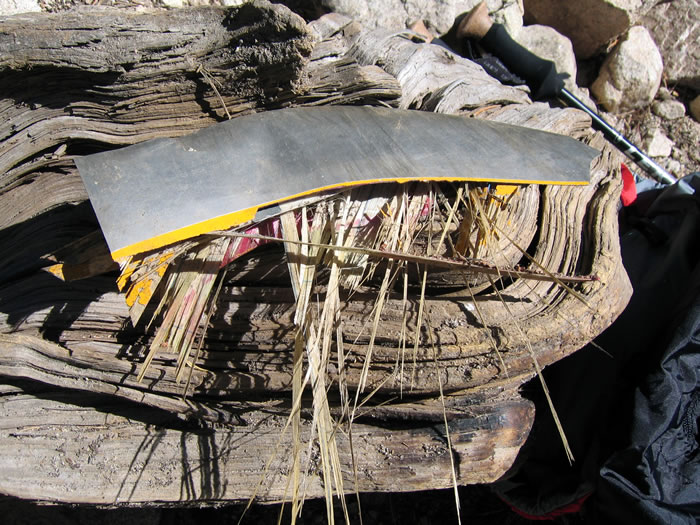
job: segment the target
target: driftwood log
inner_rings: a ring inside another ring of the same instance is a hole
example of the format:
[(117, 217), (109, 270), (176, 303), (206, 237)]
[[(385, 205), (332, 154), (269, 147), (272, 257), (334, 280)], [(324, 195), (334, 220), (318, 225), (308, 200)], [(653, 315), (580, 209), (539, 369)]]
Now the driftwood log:
[[(291, 400), (294, 300), (281, 251), (266, 247), (237, 263), (222, 291), (193, 380), (192, 396), (183, 401), (171, 355), (158, 355), (143, 384), (135, 380), (150, 334), (143, 326), (132, 327), (123, 295), (116, 290), (115, 271), (67, 283), (42, 270), (87, 237), (104, 244), (73, 161), (76, 156), (159, 137), (181, 135), (238, 115), (293, 105), (372, 104), (462, 114), (466, 118), (486, 118), (571, 135), (601, 150), (587, 187), (523, 188), (512, 234), (551, 272), (595, 274), (599, 279), (576, 287), (584, 302), (553, 284), (515, 280), (500, 291), (509, 307), (487, 289), (476, 298), (487, 327), (475, 316), (473, 296), (460, 289), (447, 291), (434, 283), (451, 279), (444, 274), (431, 276), (437, 292), (425, 300), (426, 326), (421, 333), (414, 371), (397, 381), (382, 384), (397, 362), (402, 307), (400, 297), (391, 297), (383, 311), (369, 378), (370, 385), (380, 385), (375, 401), (352, 426), (352, 444), (358, 477), (355, 482), (347, 433), (339, 432), (340, 455), (347, 468), (345, 489), (365, 491), (406, 491), (450, 486), (450, 456), (454, 457), (459, 484), (494, 481), (510, 467), (535, 417), (533, 405), (517, 389), (535, 375), (533, 356), (542, 368), (579, 349), (609, 325), (626, 305), (631, 291), (620, 260), (616, 216), (619, 157), (591, 131), (584, 113), (531, 103), (525, 90), (500, 85), (474, 64), (411, 36), (363, 29), (351, 21), (331, 14), (309, 25), (283, 7), (255, 1), (240, 8), (133, 12), (108, 9), (87, 9), (53, 15), (33, 14), (0, 19), (0, 372), (0, 493), (38, 500), (102, 504), (198, 504), (256, 496), (265, 502), (287, 498), (291, 432), (284, 432)], [(374, 302), (370, 289), (350, 298), (343, 304), (344, 351), (354, 357), (343, 371), (350, 389), (357, 387), (369, 338), (366, 327)], [(308, 498), (323, 495), (322, 477), (313, 468), (304, 488)], [(443, 387), (452, 448), (447, 447), (439, 385)], [(410, 324), (416, 325), (418, 294), (410, 298)], [(515, 263), (521, 256), (506, 246)]]

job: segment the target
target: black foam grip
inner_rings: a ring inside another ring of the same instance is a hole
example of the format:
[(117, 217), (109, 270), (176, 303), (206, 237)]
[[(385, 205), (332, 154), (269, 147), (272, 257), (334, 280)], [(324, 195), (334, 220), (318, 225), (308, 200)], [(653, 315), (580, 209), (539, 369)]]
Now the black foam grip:
[(540, 58), (513, 40), (503, 25), (493, 24), (485, 36), (481, 39), (480, 43), (485, 49), (499, 58), (511, 72), (524, 79), (532, 91), (535, 98), (547, 98), (557, 96), (564, 84), (561, 75), (557, 74), (555, 64), (551, 61)]

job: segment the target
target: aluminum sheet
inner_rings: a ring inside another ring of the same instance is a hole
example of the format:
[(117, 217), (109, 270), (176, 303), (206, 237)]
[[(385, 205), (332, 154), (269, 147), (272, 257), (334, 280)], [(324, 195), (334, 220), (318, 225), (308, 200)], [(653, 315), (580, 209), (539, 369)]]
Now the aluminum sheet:
[(157, 139), (124, 148), (79, 158), (76, 162), (109, 247), (115, 259), (213, 230), (233, 226), (251, 217), (258, 208), (323, 189), (379, 181), (450, 180), (555, 184), (585, 184), (589, 180), (590, 164), (599, 152), (569, 137), (505, 124), (427, 112), (365, 107), (337, 106), (276, 110), (233, 119), (180, 138)]

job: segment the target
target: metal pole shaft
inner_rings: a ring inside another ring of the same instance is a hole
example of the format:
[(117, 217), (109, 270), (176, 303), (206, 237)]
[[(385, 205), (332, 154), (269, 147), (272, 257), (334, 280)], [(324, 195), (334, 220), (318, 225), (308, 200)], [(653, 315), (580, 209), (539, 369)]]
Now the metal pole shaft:
[(601, 117), (565, 88), (562, 88), (558, 94), (560, 99), (569, 106), (574, 107), (587, 113), (592, 119), (592, 127), (602, 132), (606, 139), (612, 143), (624, 154), (631, 160), (635, 162), (641, 169), (663, 184), (671, 184), (676, 183), (677, 179), (652, 160), (637, 147), (616, 130)]
[[(484, 27), (491, 25), (485, 34), (465, 35), (478, 37), (482, 46), (501, 59), (507, 68), (525, 80), (535, 96), (540, 98), (557, 97), (567, 105), (583, 111), (591, 117), (593, 128), (601, 131), (608, 140), (645, 172), (658, 181), (664, 184), (673, 184), (678, 180), (657, 164), (603, 119), (593, 110), (563, 87), (563, 81), (559, 77), (554, 63), (539, 57), (513, 40), (503, 25), (491, 23), (489, 17), (484, 22)], [(487, 11), (481, 15), (488, 17)]]

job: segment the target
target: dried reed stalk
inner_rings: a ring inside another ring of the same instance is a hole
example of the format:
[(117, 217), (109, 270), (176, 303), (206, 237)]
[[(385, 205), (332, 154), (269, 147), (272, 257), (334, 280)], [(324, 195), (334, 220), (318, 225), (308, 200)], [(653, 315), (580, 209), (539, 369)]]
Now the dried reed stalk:
[[(507, 303), (501, 297), (496, 280), (524, 278), (549, 281), (575, 296), (581, 296), (563, 281), (578, 282), (592, 279), (554, 274), (534, 261), (537, 271), (497, 264), (498, 255), (508, 262), (501, 245), (503, 240), (515, 246), (525, 258), (531, 257), (507, 234), (502, 214), (514, 195), (500, 196), (484, 186), (459, 186), (448, 198), (436, 184), (360, 187), (321, 202), (287, 203), (278, 219), (277, 236), (260, 234), (275, 228), (221, 232), (188, 244), (187, 254), (168, 259), (161, 283), (163, 293), (153, 318), (160, 322), (138, 377), (142, 380), (156, 352), (164, 348), (177, 354), (176, 378), (180, 380), (189, 366), (186, 391), (199, 356), (217, 293), (212, 290), (219, 272), (244, 243), (281, 242), (284, 246), (292, 290), (296, 299), (292, 387), (292, 407), (289, 418), (294, 443), (288, 484), (291, 488), (292, 522), (302, 513), (304, 480), (309, 476), (314, 447), (318, 449), (329, 523), (334, 523), (333, 497), (340, 498), (345, 519), (349, 521), (337, 435), (346, 431), (352, 444), (352, 424), (360, 410), (387, 381), (399, 381), (401, 395), (404, 389), (405, 353), (409, 338), (408, 264), (420, 266), (420, 296), (414, 318), (412, 384), (415, 377), (422, 327), (430, 327), (430, 313), (424, 310), (429, 268), (436, 267), (485, 274), (528, 348), (569, 456), (570, 452), (535, 356)], [(402, 325), (398, 340), (400, 351), (392, 372), (377, 384), (368, 383), (373, 353), (383, 308), (399, 282), (402, 293)], [(341, 293), (352, 294), (372, 278), (384, 262), (383, 273), (375, 291), (375, 300), (360, 336), (367, 331), (370, 339), (362, 356), (350, 356), (344, 350)], [(328, 369), (333, 348), (337, 355), (337, 386), (342, 405), (339, 417), (334, 418), (330, 411)], [(302, 398), (308, 384), (312, 399), (312, 434), (306, 445), (306, 465), (302, 465), (304, 456), (301, 432)], [(344, 372), (348, 358), (364, 359), (352, 402)], [(466, 278), (465, 282), (481, 324), (489, 325)], [(440, 395), (444, 406), (444, 395), (437, 358), (437, 349), (430, 339)], [(319, 284), (326, 288), (322, 303), (314, 304), (312, 298)], [(145, 271), (132, 263), (127, 270), (141, 279)], [(494, 340), (490, 340), (505, 374), (509, 374)], [(198, 334), (199, 338), (195, 356), (189, 358)], [(151, 273), (158, 259), (148, 259)], [(490, 262), (472, 260), (477, 257), (489, 256)], [(452, 478), (455, 489), (457, 476), (452, 463)], [(449, 433), (445, 415), (445, 427), (449, 443)]]

